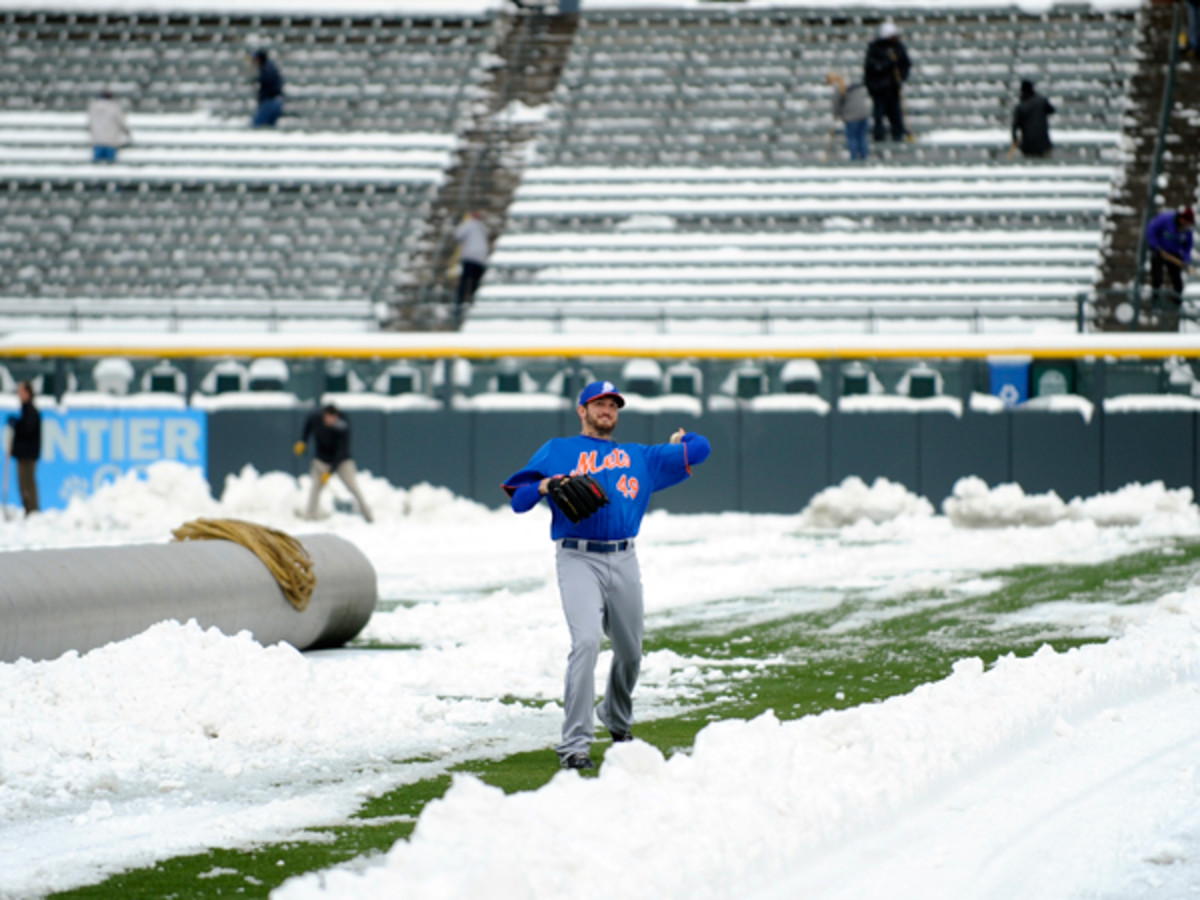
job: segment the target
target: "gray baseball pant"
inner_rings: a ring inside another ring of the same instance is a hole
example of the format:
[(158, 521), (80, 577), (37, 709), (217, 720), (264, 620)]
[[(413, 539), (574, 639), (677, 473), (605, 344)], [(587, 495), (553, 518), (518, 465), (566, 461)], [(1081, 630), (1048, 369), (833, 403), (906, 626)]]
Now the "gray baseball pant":
[[(632, 693), (640, 672), (644, 614), (642, 588), (637, 557), (633, 547), (621, 552), (601, 553), (565, 548), (559, 543), (557, 553), (557, 572), (563, 608), (571, 639), (564, 693), (565, 718), (561, 743), (556, 749), (560, 759), (588, 751), (594, 735), (594, 713), (609, 728), (629, 733), (633, 720)], [(595, 670), (603, 634), (611, 638), (613, 661), (604, 698), (599, 709), (595, 710)]]
[[(372, 514), (359, 489), (356, 477), (356, 465), (352, 459), (346, 459), (332, 472), (340, 478), (357, 502), (361, 513), (368, 522), (373, 522)], [(312, 482), (305, 516), (312, 521), (317, 518), (319, 497), (324, 485), (321, 477), (332, 470), (327, 463), (314, 458), (310, 468)]]

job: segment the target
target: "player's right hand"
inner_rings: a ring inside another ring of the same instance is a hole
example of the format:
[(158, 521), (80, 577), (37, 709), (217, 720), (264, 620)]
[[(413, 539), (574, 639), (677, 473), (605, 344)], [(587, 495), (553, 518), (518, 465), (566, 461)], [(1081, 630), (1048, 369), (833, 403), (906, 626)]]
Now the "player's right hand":
[(294, 445), (293, 450), (295, 455), (299, 456), (305, 452), (306, 448), (306, 443), (303, 441), (297, 441)]

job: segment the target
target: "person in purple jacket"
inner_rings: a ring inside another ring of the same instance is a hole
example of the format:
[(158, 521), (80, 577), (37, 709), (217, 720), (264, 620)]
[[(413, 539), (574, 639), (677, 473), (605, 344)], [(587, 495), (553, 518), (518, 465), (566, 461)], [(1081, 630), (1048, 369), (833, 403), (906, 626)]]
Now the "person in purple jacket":
[[(571, 639), (565, 683), (563, 741), (555, 748), (564, 769), (594, 769), (589, 753), (596, 715), (617, 743), (632, 740), (632, 693), (639, 674), (642, 655), (643, 602), (641, 578), (634, 543), (652, 493), (682, 482), (709, 456), (712, 448), (705, 437), (679, 429), (663, 444), (618, 443), (612, 438), (624, 400), (612, 382), (600, 381), (589, 383), (580, 394), (577, 411), (582, 426), (580, 435), (549, 440), (503, 486), (516, 513), (527, 512), (545, 498), (552, 478), (588, 473), (606, 490), (611, 502), (576, 524), (552, 503), (551, 537), (557, 545), (556, 558), (560, 595)], [(613, 661), (603, 702), (595, 709), (594, 674), (602, 637), (606, 633), (612, 642)]]
[(1189, 205), (1176, 210), (1167, 210), (1153, 217), (1147, 227), (1146, 242), (1151, 264), (1151, 286), (1157, 303), (1162, 297), (1162, 288), (1164, 273), (1169, 277), (1174, 293), (1167, 295), (1165, 304), (1165, 320), (1170, 327), (1173, 323), (1173, 330), (1178, 328), (1178, 316), (1182, 303), (1184, 287), (1183, 271), (1190, 268), (1190, 259), (1193, 246), (1194, 211)]

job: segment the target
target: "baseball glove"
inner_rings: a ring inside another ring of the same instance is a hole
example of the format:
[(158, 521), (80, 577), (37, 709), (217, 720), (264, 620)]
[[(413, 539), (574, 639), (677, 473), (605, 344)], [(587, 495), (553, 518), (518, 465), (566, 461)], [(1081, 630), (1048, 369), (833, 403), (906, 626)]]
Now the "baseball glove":
[(602, 486), (589, 475), (585, 474), (555, 478), (548, 484), (547, 495), (573, 524), (592, 516), (598, 509), (609, 504), (609, 499)]

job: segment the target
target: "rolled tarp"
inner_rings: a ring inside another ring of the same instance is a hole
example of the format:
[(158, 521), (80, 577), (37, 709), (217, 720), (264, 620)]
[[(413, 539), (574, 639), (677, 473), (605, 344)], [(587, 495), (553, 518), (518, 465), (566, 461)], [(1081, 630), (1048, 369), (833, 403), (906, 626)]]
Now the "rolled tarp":
[(285, 642), (301, 650), (341, 646), (359, 633), (372, 615), (377, 601), (377, 577), (372, 565), (356, 546), (334, 535), (313, 535), (297, 539), (310, 556), (316, 583), (306, 608), (300, 611), (288, 599), (268, 567), (249, 549), (231, 541), (211, 540), (135, 545), (0, 552), (0, 662), (53, 659), (72, 649), (82, 653), (108, 643), (129, 638), (164, 620), (196, 620), (203, 628), (214, 627), (230, 635), (246, 630), (262, 645)]

